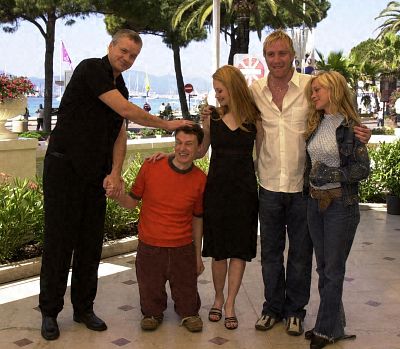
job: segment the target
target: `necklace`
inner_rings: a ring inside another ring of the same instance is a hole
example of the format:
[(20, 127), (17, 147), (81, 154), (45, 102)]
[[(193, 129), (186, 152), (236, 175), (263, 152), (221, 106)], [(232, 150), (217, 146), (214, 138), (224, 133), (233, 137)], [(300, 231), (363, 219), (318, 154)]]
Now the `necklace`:
[(271, 80), (270, 78), (269, 81), (268, 79), (270, 89), (274, 90), (281, 93), (284, 92), (286, 92), (288, 88), (288, 84), (287, 83), (282, 86), (277, 85), (279, 84), (274, 84)]

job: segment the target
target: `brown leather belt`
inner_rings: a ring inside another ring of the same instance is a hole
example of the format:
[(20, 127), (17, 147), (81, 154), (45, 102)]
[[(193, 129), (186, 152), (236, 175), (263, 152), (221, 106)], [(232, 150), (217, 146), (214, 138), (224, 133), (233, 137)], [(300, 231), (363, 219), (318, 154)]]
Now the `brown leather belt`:
[(325, 211), (330, 205), (332, 201), (336, 198), (342, 197), (342, 189), (340, 188), (335, 188), (331, 189), (323, 190), (316, 189), (311, 187), (310, 190), (310, 194), (313, 199), (317, 199), (318, 201), (320, 211)]

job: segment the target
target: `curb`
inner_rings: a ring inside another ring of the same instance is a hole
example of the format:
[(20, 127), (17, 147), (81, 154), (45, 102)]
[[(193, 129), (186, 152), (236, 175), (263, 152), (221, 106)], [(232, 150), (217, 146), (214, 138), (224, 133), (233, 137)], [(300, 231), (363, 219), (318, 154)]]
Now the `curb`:
[[(0, 285), (3, 284), (39, 275), (41, 267), (41, 257), (37, 257), (31, 259), (0, 265)], [(136, 251), (138, 243), (138, 238), (134, 236), (104, 243), (103, 245), (101, 258), (103, 259), (122, 254)]]

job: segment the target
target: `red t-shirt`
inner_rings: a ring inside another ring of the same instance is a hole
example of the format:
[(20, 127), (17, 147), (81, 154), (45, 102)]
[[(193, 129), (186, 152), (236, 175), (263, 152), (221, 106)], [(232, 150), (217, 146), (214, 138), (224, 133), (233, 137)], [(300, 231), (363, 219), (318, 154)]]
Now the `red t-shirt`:
[(145, 161), (141, 168), (131, 189), (130, 195), (134, 198), (142, 201), (142, 205), (139, 218), (139, 239), (145, 243), (153, 246), (168, 247), (179, 247), (189, 244), (193, 241), (192, 232), (192, 220), (193, 216), (201, 217), (203, 213), (203, 196), (206, 180), (206, 174), (194, 165), (191, 168), (185, 171), (180, 170), (172, 164), (172, 159), (165, 158), (154, 163)]

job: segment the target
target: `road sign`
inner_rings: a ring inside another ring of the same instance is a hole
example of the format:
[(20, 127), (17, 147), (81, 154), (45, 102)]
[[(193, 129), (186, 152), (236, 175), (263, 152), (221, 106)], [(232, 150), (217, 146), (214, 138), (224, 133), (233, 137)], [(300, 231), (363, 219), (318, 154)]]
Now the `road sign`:
[(248, 85), (250, 85), (255, 81), (263, 77), (264, 77), (265, 71), (264, 65), (258, 58), (247, 55), (248, 56), (244, 58), (236, 65), (238, 69), (240, 69), (242, 73), (246, 79), (248, 83)]
[(191, 84), (185, 84), (184, 87), (185, 92), (190, 94), (193, 90), (193, 85)]

